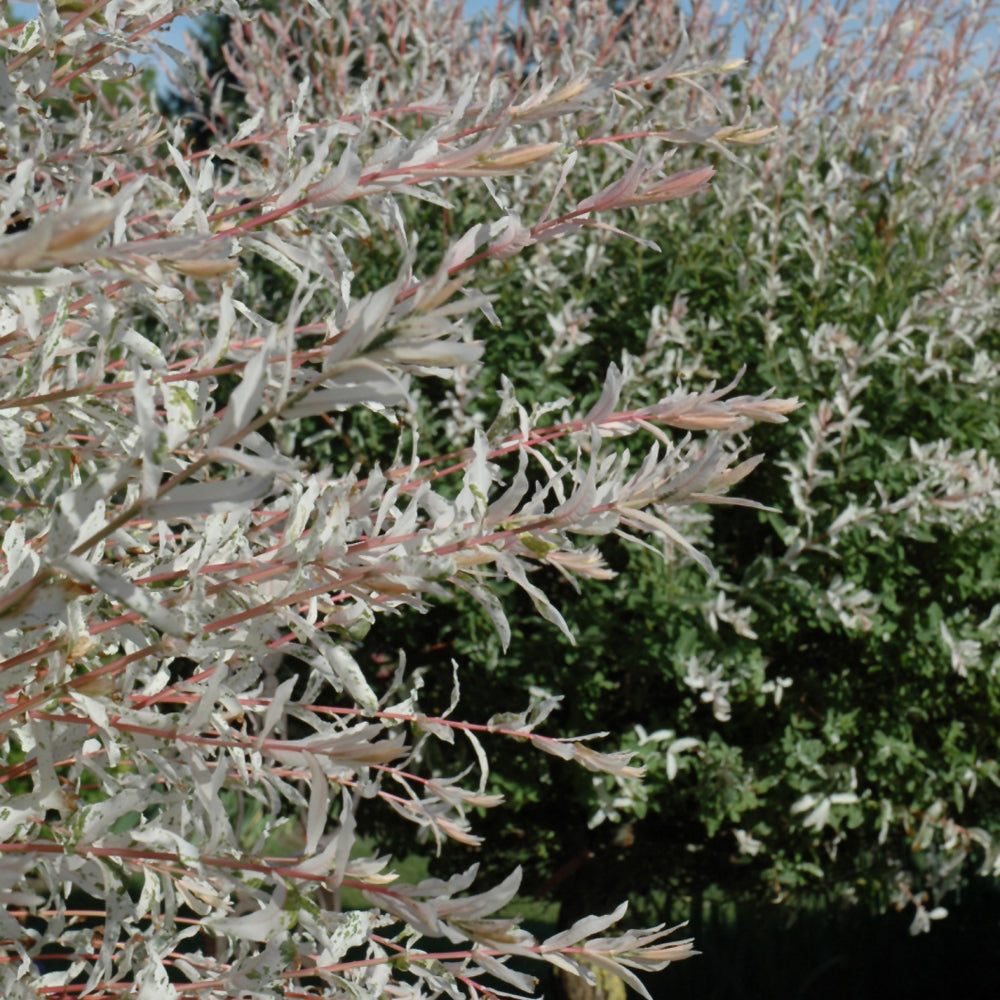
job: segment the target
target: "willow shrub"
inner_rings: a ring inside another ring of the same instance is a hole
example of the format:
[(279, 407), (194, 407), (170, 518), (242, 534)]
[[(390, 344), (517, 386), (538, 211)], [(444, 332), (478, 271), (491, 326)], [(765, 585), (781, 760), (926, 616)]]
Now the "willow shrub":
[[(615, 546), (608, 555), (620, 577), (600, 587), (584, 581), (579, 597), (552, 576), (575, 646), (537, 622), (525, 597), (510, 596), (516, 641), (506, 650), (469, 601), (369, 637), (365, 656), (378, 663), (404, 640), (438, 700), (448, 689), (434, 682), (452, 656), (484, 665), (470, 701), (490, 712), (526, 682), (564, 697), (557, 719), (567, 733), (596, 728), (631, 731), (630, 745), (648, 767), (643, 785), (581, 774), (573, 781), (513, 749), (493, 779), (518, 809), (485, 818), (491, 832), (478, 856), (500, 869), (519, 862), (564, 908), (564, 923), (626, 889), (651, 912), (715, 890), (728, 897), (813, 906), (818, 899), (905, 910), (913, 932), (926, 931), (974, 876), (1000, 874), (1000, 785), (994, 736), (1000, 723), (1000, 570), (998, 442), (998, 137), (996, 3), (896, 3), (865, 13), (852, 4), (746, 2), (739, 17), (753, 71), (717, 80), (712, 95), (722, 105), (780, 125), (775, 141), (746, 169), (724, 169), (710, 196), (677, 210), (644, 209), (628, 228), (663, 251), (591, 232), (494, 266), (489, 285), (505, 329), (492, 337), (478, 381), (422, 399), (444, 440), (460, 440), (479, 417), (464, 402), (495, 390), (501, 371), (514, 376), (524, 399), (588, 402), (599, 394), (607, 352), (619, 352), (630, 406), (641, 407), (677, 381), (742, 378), (749, 391), (795, 392), (806, 403), (788, 422), (755, 435), (770, 459), (748, 485), (751, 497), (773, 510), (687, 508), (675, 526), (713, 559), (709, 574), (676, 539), (658, 553)], [(578, 57), (572, 8), (523, 15), (508, 33), (510, 57), (549, 66)], [(645, 67), (664, 17), (661, 5), (641, 4), (625, 20), (606, 66)], [(685, 41), (698, 58), (730, 50), (730, 29), (697, 4)], [(379, 429), (345, 420), (336, 432), (363, 452)], [(583, 141), (576, 169), (602, 170), (601, 148)], [(529, 177), (515, 181), (523, 201), (547, 196)], [(468, 203), (452, 215), (459, 230), (479, 209)]]
[[(550, 568), (569, 581), (609, 576), (597, 541), (608, 535), (680, 543), (690, 506), (724, 502), (758, 461), (742, 454), (751, 424), (782, 422), (795, 400), (714, 387), (703, 377), (637, 407), (623, 399), (628, 372), (610, 365), (594, 404), (567, 412), (520, 402), (506, 381), (494, 406), (465, 390), (485, 346), (470, 335), (472, 317), (497, 311), (473, 281), (487, 263), (623, 222), (629, 208), (700, 195), (714, 172), (696, 157), (669, 159), (680, 144), (754, 141), (760, 135), (716, 117), (710, 101), (671, 97), (670, 82), (713, 78), (733, 67), (665, 47), (661, 66), (634, 77), (610, 59), (617, 17), (581, 7), (573, 17), (578, 53), (553, 71), (526, 77), (500, 35), (472, 34), (460, 11), (429, 2), (304, 6), (282, 17), (227, 2), (236, 33), (228, 58), (244, 103), (229, 134), (209, 121), (197, 147), (187, 145), (186, 123), (161, 119), (131, 65), (175, 14), (170, 3), (62, 5), (43, 0), (33, 21), (0, 25), (4, 70), (0, 83), (0, 430), (3, 537), (0, 565), (0, 747), (0, 990), (4, 997), (274, 997), (343, 994), (358, 997), (490, 994), (482, 975), (531, 992), (534, 978), (506, 964), (514, 955), (592, 977), (597, 966), (644, 990), (636, 974), (687, 956), (692, 947), (661, 927), (616, 930), (624, 905), (539, 941), (501, 910), (522, 886), (520, 870), (483, 885), (474, 866), (407, 885), (387, 854), (361, 851), (356, 833), (389, 812), (409, 823), (408, 853), (453, 840), (475, 846), (479, 813), (502, 805), (489, 786), (489, 757), (515, 741), (557, 758), (569, 783), (574, 763), (630, 788), (642, 772), (630, 753), (544, 732), (557, 699), (516, 689), (493, 718), (459, 715), (464, 678), (478, 684), (479, 663), (455, 661), (448, 702), (427, 713), (419, 675), (400, 656), (374, 670), (353, 656), (354, 643), (391, 611), (408, 618), (458, 589), (475, 597), (506, 645), (514, 637), (497, 590), (511, 581), (544, 618), (569, 631), (533, 570)], [(306, 434), (360, 410), (398, 426), (387, 447), (352, 463), (310, 460)], [(419, 384), (453, 377), (462, 394), (462, 428), (443, 455), (420, 434)], [(406, 222), (405, 203), (417, 197), (446, 213), (456, 196), (481, 207), (481, 218), (429, 254)], [(394, 258), (382, 282), (354, 283), (367, 261)], [(322, 42), (336, 58), (316, 63), (304, 42)], [(581, 134), (598, 153), (580, 161)]]

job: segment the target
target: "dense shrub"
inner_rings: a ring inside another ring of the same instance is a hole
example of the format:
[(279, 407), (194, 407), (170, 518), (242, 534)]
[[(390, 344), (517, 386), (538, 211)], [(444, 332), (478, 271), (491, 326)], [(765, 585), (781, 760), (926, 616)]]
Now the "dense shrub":
[[(413, 664), (427, 668), (425, 697), (448, 702), (447, 665), (453, 657), (480, 665), (467, 705), (487, 716), (527, 683), (564, 696), (557, 719), (567, 733), (598, 728), (633, 732), (630, 744), (648, 766), (644, 785), (542, 769), (529, 753), (508, 752), (493, 781), (518, 808), (485, 817), (486, 844), (472, 853), (500, 871), (520, 862), (573, 921), (596, 898), (616, 899), (625, 888), (652, 912), (718, 888), (726, 897), (814, 904), (818, 897), (910, 910), (912, 931), (924, 930), (971, 874), (996, 875), (1000, 821), (995, 740), (998, 718), (997, 364), (997, 59), (993, 3), (922, 5), (901, 0), (873, 17), (850, 4), (747, 2), (740, 15), (754, 72), (721, 78), (712, 94), (723, 106), (781, 123), (776, 139), (748, 170), (726, 169), (710, 196), (679, 211), (643, 210), (628, 228), (661, 251), (592, 231), (495, 265), (482, 282), (505, 326), (490, 333), (479, 375), (420, 396), (421, 428), (445, 449), (470, 438), (484, 413), (468, 401), (492, 397), (506, 372), (524, 400), (587, 406), (600, 392), (608, 350), (621, 353), (628, 407), (642, 407), (678, 381), (742, 378), (749, 390), (800, 394), (806, 404), (790, 422), (755, 436), (771, 458), (747, 487), (771, 511), (690, 509), (672, 525), (713, 558), (711, 575), (677, 543), (659, 555), (618, 546), (607, 551), (619, 579), (573, 592), (553, 575), (551, 587), (576, 643), (561, 642), (521, 594), (507, 598), (515, 641), (508, 650), (472, 600), (370, 634), (362, 661), (379, 663), (405, 644)], [(504, 64), (547, 71), (578, 56), (574, 5), (524, 14), (505, 33)], [(656, 31), (680, 34), (662, 4), (639, 4), (600, 62), (625, 76), (648, 71), (659, 55)], [(413, 223), (434, 251), (482, 217), (480, 204), (455, 200), (444, 229), (418, 210)], [(729, 29), (700, 4), (687, 28), (691, 53), (705, 58), (729, 51)], [(357, 457), (376, 447), (385, 431), (350, 414), (329, 433), (331, 456), (345, 441)], [(582, 134), (576, 169), (602, 176), (605, 149)], [(529, 175), (511, 182), (519, 203), (545, 205), (550, 188)], [(380, 824), (379, 836), (405, 848), (405, 832)]]

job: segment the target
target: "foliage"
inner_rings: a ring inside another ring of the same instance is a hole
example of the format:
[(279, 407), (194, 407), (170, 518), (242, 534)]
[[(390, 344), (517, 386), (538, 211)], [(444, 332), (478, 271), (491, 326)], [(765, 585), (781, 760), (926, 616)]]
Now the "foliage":
[[(60, 7), (46, 0), (29, 23), (0, 26), (4, 49), (0, 270), (0, 447), (3, 451), (0, 670), (5, 681), (0, 788), (1, 989), (4, 997), (98, 997), (457, 996), (489, 993), (483, 975), (530, 993), (534, 979), (506, 964), (514, 956), (590, 976), (600, 967), (645, 992), (637, 975), (691, 954), (664, 926), (610, 932), (624, 905), (539, 941), (500, 911), (520, 889), (521, 871), (473, 891), (477, 867), (407, 885), (386, 856), (358, 857), (356, 831), (384, 809), (410, 822), (410, 843), (480, 842), (472, 821), (501, 802), (487, 787), (493, 742), (517, 742), (630, 787), (640, 773), (629, 754), (541, 731), (558, 699), (517, 690), (492, 719), (456, 719), (461, 678), (478, 665), (456, 661), (448, 701), (428, 715), (419, 674), (391, 663), (365, 671), (352, 645), (388, 613), (410, 616), (458, 588), (478, 600), (506, 645), (513, 636), (497, 591), (509, 580), (544, 618), (569, 631), (532, 572), (547, 569), (570, 581), (608, 576), (595, 538), (660, 538), (704, 561), (681, 535), (693, 505), (742, 502), (726, 496), (758, 463), (740, 455), (753, 422), (782, 423), (795, 401), (699, 383), (637, 404), (624, 394), (631, 372), (611, 365), (591, 407), (521, 405), (511, 382), (500, 383), (495, 411), (465, 393), (461, 439), (444, 455), (424, 448), (417, 399), (421, 379), (449, 377), (463, 393), (484, 345), (470, 338), (471, 317), (496, 318), (490, 299), (469, 284), (479, 265), (611, 227), (608, 213), (699, 194), (714, 172), (702, 164), (666, 173), (668, 152), (681, 143), (751, 143), (760, 133), (718, 121), (698, 95), (673, 103), (669, 82), (732, 69), (667, 49), (668, 63), (638, 79), (603, 71), (616, 45), (611, 14), (576, 6), (576, 60), (528, 80), (498, 33), (471, 35), (459, 11), (419, 2), (296, 8), (294, 32), (275, 14), (223, 4), (237, 29), (231, 65), (246, 102), (237, 128), (185, 149), (185, 124), (159, 119), (129, 63), (178, 12), (167, 2)], [(308, 459), (305, 422), (363, 410), (400, 423), (386, 448), (346, 467)], [(482, 217), (427, 258), (401, 207), (417, 197), (445, 212), (454, 193), (476, 184)], [(396, 262), (383, 282), (356, 288), (355, 275), (374, 245)], [(324, 40), (339, 57), (314, 71), (295, 31)], [(580, 134), (599, 152), (577, 167)], [(369, 909), (346, 907), (341, 892), (362, 893)]]
[[(712, 93), (721, 104), (781, 122), (779, 134), (751, 170), (726, 170), (713, 184), (713, 197), (676, 212), (645, 211), (629, 229), (664, 250), (589, 235), (572, 247), (541, 247), (494, 278), (498, 312), (513, 319), (486, 366), (514, 372), (530, 398), (593, 398), (608, 344), (622, 351), (630, 405), (640, 405), (676, 379), (729, 378), (745, 363), (745, 386), (797, 393), (806, 405), (787, 422), (756, 435), (769, 459), (750, 483), (752, 497), (773, 510), (689, 511), (685, 537), (711, 553), (717, 577), (708, 576), (681, 551), (666, 563), (643, 551), (609, 551), (620, 577), (562, 605), (578, 644), (560, 643), (526, 616), (511, 619), (522, 640), (507, 653), (465, 605), (427, 619), (421, 655), (407, 624), (411, 660), (438, 677), (442, 661), (457, 654), (490, 665), (473, 695), (485, 706), (502, 702), (522, 680), (565, 695), (559, 720), (569, 733), (598, 727), (634, 733), (630, 745), (648, 767), (642, 787), (597, 777), (569, 784), (524, 755), (507, 754), (496, 781), (520, 805), (517, 816), (496, 813), (483, 852), (491, 865), (525, 864), (574, 917), (591, 899), (628, 891), (655, 912), (683, 893), (697, 900), (714, 884), (729, 898), (814, 903), (816, 897), (910, 910), (912, 931), (926, 930), (970, 876), (999, 874), (1000, 786), (995, 739), (1000, 711), (997, 362), (998, 298), (998, 63), (995, 2), (924, 5), (899, 0), (874, 18), (851, 4), (750, 2), (740, 12), (754, 74), (724, 77)], [(728, 30), (697, 6), (687, 34), (694, 56), (728, 50)], [(636, 9), (640, 39), (654, 30), (648, 6)], [(385, 631), (368, 641), (372, 656), (392, 649)]]
[[(447, 665), (453, 656), (486, 667), (464, 703), (488, 716), (526, 683), (564, 695), (557, 719), (565, 733), (604, 727), (632, 733), (629, 744), (648, 768), (642, 787), (586, 776), (571, 782), (515, 748), (493, 779), (518, 810), (486, 816), (487, 842), (475, 855), (497, 871), (522, 863), (536, 885), (562, 899), (570, 922), (596, 895), (614, 899), (626, 888), (654, 913), (681, 893), (697, 898), (713, 883), (733, 897), (811, 902), (820, 893), (873, 908), (911, 908), (913, 931), (925, 930), (971, 873), (997, 875), (998, 780), (994, 741), (998, 704), (995, 361), (997, 320), (996, 165), (996, 3), (942, 4), (932, 12), (901, 0), (872, 21), (849, 4), (757, 3), (742, 10), (755, 74), (722, 78), (712, 93), (722, 105), (781, 120), (779, 138), (750, 171), (728, 170), (712, 185), (716, 202), (694, 202), (682, 212), (645, 211), (628, 228), (664, 252), (590, 231), (495, 265), (481, 279), (506, 327), (491, 337), (477, 378), (418, 393), (421, 433), (448, 449), (474, 432), (481, 413), (467, 401), (492, 398), (501, 372), (514, 376), (522, 399), (593, 401), (600, 389), (609, 344), (622, 351), (629, 405), (643, 405), (676, 379), (729, 378), (745, 363), (745, 385), (800, 394), (808, 404), (790, 422), (757, 435), (772, 458), (750, 485), (755, 499), (777, 511), (685, 512), (684, 533), (713, 555), (716, 578), (690, 562), (614, 546), (606, 550), (620, 577), (558, 602), (577, 643), (560, 643), (517, 594), (505, 602), (517, 642), (507, 651), (472, 600), (370, 634), (361, 662), (381, 663), (402, 644), (426, 671), (425, 698), (448, 703)], [(569, 7), (523, 15), (506, 33), (505, 60), (547, 71), (577, 53)], [(650, 71), (657, 44), (631, 44), (672, 29), (661, 5), (640, 4), (601, 64), (631, 78)], [(385, 445), (386, 429), (348, 414), (308, 447), (360, 456)], [(480, 205), (456, 199), (443, 220), (417, 207), (411, 217), (433, 254), (479, 218)], [(729, 51), (728, 29), (697, 4), (686, 37), (696, 58)], [(547, 188), (530, 178), (512, 181), (520, 204), (546, 205)], [(604, 146), (583, 141), (575, 169), (602, 172)], [(380, 837), (404, 850), (406, 831), (380, 822)]]

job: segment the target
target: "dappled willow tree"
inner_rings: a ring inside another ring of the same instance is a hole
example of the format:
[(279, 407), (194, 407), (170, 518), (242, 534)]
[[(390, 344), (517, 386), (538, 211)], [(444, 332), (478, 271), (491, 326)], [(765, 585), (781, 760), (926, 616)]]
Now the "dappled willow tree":
[[(97, 3), (78, 11), (44, 0), (30, 22), (0, 25), (3, 49), (0, 238), (0, 678), (0, 993), (6, 998), (342, 995), (364, 998), (494, 995), (486, 976), (530, 994), (538, 982), (512, 960), (593, 978), (599, 968), (649, 996), (639, 976), (692, 954), (661, 922), (643, 931), (620, 926), (625, 903), (539, 940), (505, 909), (523, 888), (519, 868), (483, 884), (476, 864), (408, 883), (382, 845), (358, 837), (390, 812), (409, 824), (408, 854), (479, 841), (480, 813), (503, 805), (490, 783), (490, 761), (508, 741), (634, 789), (643, 772), (617, 745), (545, 732), (558, 698), (521, 688), (491, 717), (464, 717), (461, 698), (481, 667), (472, 659), (449, 668), (449, 697), (424, 699), (427, 679), (399, 654), (377, 668), (356, 658), (357, 643), (393, 614), (415, 617), (459, 590), (475, 599), (506, 646), (516, 639), (502, 596), (509, 581), (558, 629), (569, 627), (543, 585), (546, 568), (568, 581), (608, 578), (601, 539), (681, 546), (689, 508), (743, 502), (729, 494), (758, 467), (745, 439), (753, 424), (784, 422), (796, 400), (696, 379), (632, 406), (629, 365), (608, 364), (595, 399), (572, 408), (536, 405), (506, 379), (491, 398), (469, 393), (470, 379), (487, 346), (472, 331), (477, 316), (499, 323), (493, 302), (471, 280), (490, 263), (626, 222), (631, 209), (702, 196), (716, 171), (669, 152), (690, 143), (693, 124), (715, 150), (761, 138), (699, 98), (677, 102), (685, 127), (659, 128), (667, 79), (712, 79), (732, 68), (678, 53), (640, 79), (620, 78), (597, 65), (605, 14), (575, 20), (584, 57), (528, 84), (489, 72), (490, 36), (463, 37), (460, 16), (440, 35), (439, 3), (408, 2), (293, 11), (353, 53), (371, 38), (390, 40), (398, 56), (356, 88), (294, 74), (298, 41), (261, 12), (226, 2), (220, 9), (245, 27), (232, 35), (244, 112), (234, 133), (217, 129), (191, 144), (186, 122), (162, 119), (130, 62), (176, 14), (168, 3)], [(454, 199), (478, 204), (481, 214), (427, 255), (401, 207), (416, 197), (446, 212)], [(364, 409), (396, 429), (348, 466), (332, 461), (341, 415)], [(423, 435), (421, 384), (445, 379), (463, 394), (450, 447), (438, 451), (434, 425)], [(359, 280), (374, 248), (396, 263), (383, 281)], [(518, 196), (517, 175), (550, 192), (546, 208)], [(580, 131), (604, 153), (578, 173)], [(259, 260), (287, 280), (277, 295)], [(470, 184), (486, 197), (456, 198)]]

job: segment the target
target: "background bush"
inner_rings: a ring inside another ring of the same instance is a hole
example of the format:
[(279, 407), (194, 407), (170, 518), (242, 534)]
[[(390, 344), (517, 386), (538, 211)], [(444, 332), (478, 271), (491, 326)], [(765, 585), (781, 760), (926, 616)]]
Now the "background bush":
[[(995, 40), (988, 29), (995, 5), (895, 3), (872, 20), (847, 2), (827, 6), (748, 2), (740, 12), (753, 72), (720, 81), (713, 96), (737, 116), (746, 109), (781, 126), (773, 143), (743, 170), (725, 169), (709, 197), (677, 211), (642, 210), (631, 230), (663, 251), (591, 231), (494, 266), (485, 284), (505, 325), (489, 333), (483, 368), (473, 379), (421, 394), (421, 426), (444, 451), (472, 431), (468, 401), (494, 398), (501, 371), (515, 379), (521, 399), (589, 405), (600, 390), (608, 349), (621, 353), (633, 407), (681, 381), (708, 377), (726, 383), (745, 367), (742, 388), (799, 394), (806, 405), (793, 420), (758, 436), (771, 459), (753, 480), (750, 496), (775, 510), (689, 511), (682, 525), (688, 538), (711, 551), (715, 577), (667, 544), (666, 557), (625, 547), (609, 550), (615, 583), (550, 588), (578, 641), (572, 645), (538, 620), (524, 595), (510, 595), (515, 642), (507, 653), (473, 601), (464, 601), (370, 635), (364, 654), (378, 664), (404, 644), (426, 672), (427, 696), (445, 703), (447, 666), (453, 657), (479, 664), (474, 710), (489, 715), (524, 682), (565, 696), (558, 717), (566, 733), (603, 727), (626, 733), (649, 769), (643, 790), (584, 775), (569, 783), (528, 754), (508, 753), (494, 780), (518, 810), (492, 814), (483, 858), (499, 870), (522, 863), (571, 923), (595, 897), (613, 899), (625, 888), (651, 913), (708, 895), (815, 905), (816, 898), (910, 910), (912, 931), (925, 930), (972, 874), (996, 875), (998, 666), (996, 406), (997, 309)], [(512, 14), (503, 58), (543, 73), (577, 56), (571, 23), (584, 4)], [(639, 4), (624, 17), (599, 64), (639, 73), (657, 59), (656, 32), (680, 45), (679, 25), (664, 4)], [(352, 413), (312, 446), (363, 456), (377, 449), (388, 429)], [(437, 229), (432, 213), (413, 205), (413, 226), (432, 250), (480, 219), (480, 205), (460, 202)], [(733, 30), (700, 5), (686, 28), (692, 53), (729, 53)], [(548, 188), (531, 177), (514, 182), (519, 204), (544, 206)], [(602, 147), (579, 146), (580, 169), (606, 170)]]

